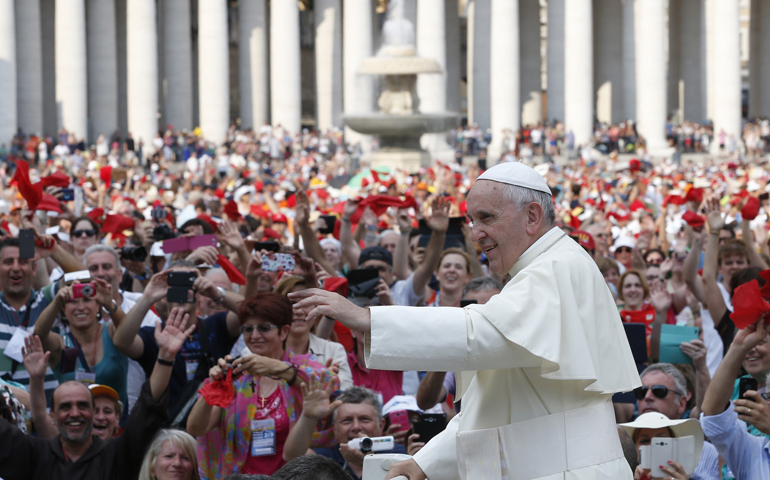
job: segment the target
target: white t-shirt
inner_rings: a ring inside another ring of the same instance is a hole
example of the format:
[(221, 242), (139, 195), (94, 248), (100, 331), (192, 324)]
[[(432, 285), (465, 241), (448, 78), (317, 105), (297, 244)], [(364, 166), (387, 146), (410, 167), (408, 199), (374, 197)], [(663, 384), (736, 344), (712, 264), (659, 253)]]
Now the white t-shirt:
[(413, 279), (414, 281), (414, 272), (406, 279), (395, 282), (390, 288), (392, 297), (397, 306), (417, 306), (422, 300), (424, 296), (424, 292), (419, 295), (414, 292)]

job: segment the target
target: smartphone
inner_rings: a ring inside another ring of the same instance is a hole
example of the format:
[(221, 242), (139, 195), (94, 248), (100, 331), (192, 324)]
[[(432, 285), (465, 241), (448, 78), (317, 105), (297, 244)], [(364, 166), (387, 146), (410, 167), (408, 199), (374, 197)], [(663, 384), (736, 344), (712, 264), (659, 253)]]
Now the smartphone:
[(469, 305), (478, 303), (478, 301), (474, 299), (462, 299), (460, 303), (460, 307), (463, 308)]
[(189, 237), (177, 237), (163, 240), (162, 247), (163, 251), (167, 254), (190, 250), (189, 249)]
[(757, 391), (758, 389), (758, 383), (757, 379), (750, 377), (744, 377), (739, 379), (739, 388), (738, 386), (739, 399), (745, 399), (753, 401), (754, 399), (745, 397), (745, 392), (750, 390)]
[(392, 425), (396, 424), (400, 425), (399, 429), (394, 433), (410, 430), (411, 426), (408, 413), (406, 410), (399, 410), (388, 413), (389, 420), (389, 424)]
[(171, 287), (178, 287), (191, 288), (197, 277), (196, 271), (172, 271), (168, 273), (167, 281), (167, 285)]
[(366, 268), (364, 269), (356, 269), (349, 271), (347, 277), (349, 285), (356, 285), (361, 284), (374, 279), (379, 279), (379, 271), (375, 268)]
[(434, 414), (420, 413), (419, 416), (420, 417), (419, 421), (413, 424), (413, 431), (420, 435), (418, 441), (421, 442), (428, 442), (444, 430), (446, 426), (446, 414)]
[(319, 217), (325, 221), (326, 228), (319, 229), (319, 233), (324, 234), (333, 234), (335, 227), (337, 219), (336, 215), (322, 215)]
[(295, 259), (291, 254), (279, 253), (271, 253), (266, 255), (262, 255), (262, 271), (291, 271), (295, 269)]
[(151, 218), (158, 220), (165, 219), (167, 216), (167, 212), (165, 208), (161, 207), (154, 207), (151, 211)]
[(217, 242), (216, 235), (212, 234), (202, 235), (192, 237), (188, 237), (189, 239), (189, 249), (192, 250), (196, 249), (200, 247), (209, 246), (217, 247), (218, 243)]
[(263, 250), (276, 253), (280, 252), (280, 244), (277, 242), (256, 242), (254, 245), (254, 249), (258, 252)]
[(167, 301), (170, 303), (196, 303), (196, 298), (195, 291), (186, 287), (182, 287), (172, 286), (168, 288), (167, 295)]
[(18, 237), (19, 239), (19, 259), (31, 259), (35, 257), (35, 233), (34, 229), (20, 229)]
[(74, 189), (68, 188), (64, 188), (60, 190), (60, 200), (63, 201), (73, 201), (74, 199)]

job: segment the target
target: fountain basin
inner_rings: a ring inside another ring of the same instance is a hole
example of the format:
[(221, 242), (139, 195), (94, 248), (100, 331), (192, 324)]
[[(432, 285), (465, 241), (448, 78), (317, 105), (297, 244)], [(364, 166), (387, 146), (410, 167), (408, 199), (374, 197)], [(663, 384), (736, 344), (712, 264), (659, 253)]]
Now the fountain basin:
[(436, 60), (428, 58), (413, 56), (379, 56), (363, 59), (359, 72), (359, 74), (378, 75), (410, 75), (428, 73), (442, 73), (442, 69)]
[(430, 114), (420, 113), (408, 115), (362, 114), (343, 114), (345, 124), (355, 131), (364, 134), (378, 135), (382, 137), (402, 136), (419, 137), (423, 134), (442, 132), (455, 128), (459, 123), (459, 114), (451, 112)]

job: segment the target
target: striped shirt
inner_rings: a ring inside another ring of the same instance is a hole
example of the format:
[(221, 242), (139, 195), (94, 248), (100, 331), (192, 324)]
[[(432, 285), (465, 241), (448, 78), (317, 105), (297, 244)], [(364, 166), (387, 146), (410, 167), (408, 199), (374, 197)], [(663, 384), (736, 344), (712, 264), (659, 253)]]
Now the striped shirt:
[[(0, 292), (0, 352), (4, 353), (6, 346), (16, 330), (25, 322), (27, 308), (31, 309), (25, 328), (28, 332), (33, 333), (36, 321), (40, 314), (52, 301), (58, 291), (58, 284), (51, 284), (38, 291), (31, 290), (29, 303), (18, 310), (8, 304), (2, 292)], [(53, 390), (59, 385), (49, 366), (46, 372), (44, 383), (47, 400), (49, 404)], [(29, 385), (29, 376), (25, 369), (24, 365), (20, 362), (12, 376), (12, 380), (21, 384), (28, 389)], [(0, 376), (11, 372), (16, 361), (0, 353)]]

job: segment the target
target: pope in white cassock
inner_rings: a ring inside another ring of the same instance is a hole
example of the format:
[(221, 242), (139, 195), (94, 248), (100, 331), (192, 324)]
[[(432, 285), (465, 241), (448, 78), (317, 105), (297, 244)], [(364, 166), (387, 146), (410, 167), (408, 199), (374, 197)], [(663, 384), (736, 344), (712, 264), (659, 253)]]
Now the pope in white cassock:
[(362, 309), (336, 294), (315, 289), (290, 294), (299, 301), (294, 307), (309, 311), (309, 321), (325, 315), (366, 334), (366, 367), (377, 369), (457, 372), (457, 397), (462, 399), (462, 413), (454, 417), (444, 432), (429, 442), (412, 460), (393, 465), (387, 478), (403, 475), (412, 480), (476, 479), (545, 480), (631, 479), (633, 475), (621, 449), (611, 401), (613, 393), (631, 391), (641, 384), (614, 300), (593, 259), (555, 224), (551, 193), (544, 179), (534, 170), (518, 162), (495, 165), (480, 176), (467, 197), (468, 215), (472, 222), (472, 237), (487, 255), (490, 270), (499, 275), (510, 273), (511, 279), (500, 293), (481, 306), (429, 308), (387, 306)]

